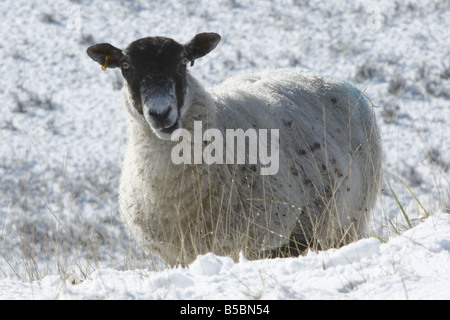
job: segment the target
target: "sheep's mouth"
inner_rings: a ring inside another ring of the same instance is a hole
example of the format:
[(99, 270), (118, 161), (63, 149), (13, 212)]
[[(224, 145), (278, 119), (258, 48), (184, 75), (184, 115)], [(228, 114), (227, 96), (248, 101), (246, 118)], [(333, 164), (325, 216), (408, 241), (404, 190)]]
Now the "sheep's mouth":
[(179, 128), (180, 128), (180, 122), (177, 120), (172, 126), (165, 128), (163, 128), (159, 131), (162, 133), (166, 134), (170, 134), (175, 130)]
[(175, 130), (181, 128), (181, 123), (178, 119), (172, 126), (166, 128), (162, 128), (158, 130), (153, 130), (155, 135), (160, 139), (163, 140), (171, 140), (172, 134)]

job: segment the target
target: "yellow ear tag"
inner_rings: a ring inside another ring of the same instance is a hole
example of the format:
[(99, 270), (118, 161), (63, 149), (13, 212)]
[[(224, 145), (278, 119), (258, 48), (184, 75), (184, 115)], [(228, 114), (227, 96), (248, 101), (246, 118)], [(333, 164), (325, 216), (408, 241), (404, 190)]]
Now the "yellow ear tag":
[(109, 56), (105, 56), (105, 64), (101, 67), (103, 71), (106, 71), (108, 64)]

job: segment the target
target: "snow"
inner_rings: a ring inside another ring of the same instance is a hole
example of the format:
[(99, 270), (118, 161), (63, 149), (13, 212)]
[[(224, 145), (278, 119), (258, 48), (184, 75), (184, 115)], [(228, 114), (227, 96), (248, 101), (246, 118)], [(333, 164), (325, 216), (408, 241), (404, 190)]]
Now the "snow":
[[(205, 0), (177, 1), (45, 1), (5, 0), (0, 3), (0, 28), (3, 32), (0, 47), (0, 185), (0, 299), (450, 299), (450, 129), (450, 2), (445, 0), (405, 1), (343, 1), (294, 0), (252, 1), (226, 0), (213, 2)], [(219, 46), (207, 56), (197, 61), (191, 70), (206, 86), (212, 86), (233, 75), (270, 69), (303, 67), (349, 80), (368, 95), (374, 104), (383, 140), (385, 178), (382, 192), (373, 212), (368, 237), (339, 249), (310, 253), (298, 258), (249, 261), (242, 257), (238, 262), (211, 254), (200, 256), (188, 267), (168, 268), (157, 257), (146, 256), (126, 233), (118, 215), (117, 192), (121, 161), (126, 144), (126, 123), (119, 92), (121, 80), (118, 70), (103, 71), (84, 52), (89, 45), (106, 41), (122, 48), (135, 39), (151, 35), (165, 35), (182, 42), (203, 31), (217, 32), (223, 37)], [(411, 223), (410, 228), (390, 189), (389, 182)]]
[(254, 261), (248, 261), (242, 258), (238, 263), (234, 263), (231, 258), (217, 256), (211, 253), (200, 256), (190, 265), (184, 268), (179, 267), (157, 272), (146, 269), (139, 269), (122, 271), (110, 268), (99, 268), (81, 282), (76, 281), (76, 275), (64, 279), (56, 275), (49, 275), (38, 281), (24, 283), (23, 281), (7, 279), (0, 282), (0, 297), (10, 299), (203, 299), (218, 299), (222, 300), (245, 299), (396, 299), (450, 299), (449, 285), (450, 281), (450, 216), (446, 213), (437, 213), (418, 226), (384, 243), (374, 238), (363, 239), (341, 249), (315, 253), (311, 252), (305, 257)]

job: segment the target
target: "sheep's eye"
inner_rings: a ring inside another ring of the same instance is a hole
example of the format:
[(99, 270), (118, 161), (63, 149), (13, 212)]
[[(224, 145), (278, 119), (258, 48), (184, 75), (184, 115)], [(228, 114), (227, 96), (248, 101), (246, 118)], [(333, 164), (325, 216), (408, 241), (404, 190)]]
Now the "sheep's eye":
[(186, 65), (191, 61), (187, 58), (185, 57), (181, 59), (181, 63), (184, 65)]
[(130, 64), (127, 62), (123, 62), (122, 65), (123, 70), (128, 70), (130, 68)]

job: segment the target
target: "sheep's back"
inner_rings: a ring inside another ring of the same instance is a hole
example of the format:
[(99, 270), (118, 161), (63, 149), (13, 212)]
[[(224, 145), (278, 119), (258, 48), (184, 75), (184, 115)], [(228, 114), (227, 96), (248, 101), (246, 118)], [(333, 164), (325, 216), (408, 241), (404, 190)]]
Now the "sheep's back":
[[(355, 223), (359, 232), (363, 229), (375, 200), (380, 181), (381, 147), (374, 113), (363, 93), (347, 82), (333, 77), (327, 77), (303, 70), (280, 70), (248, 75), (240, 75), (227, 80), (213, 90), (217, 105), (218, 125), (221, 130), (241, 128), (245, 130), (250, 128), (259, 129), (278, 129), (280, 134), (279, 172), (273, 176), (251, 178), (254, 182), (252, 195), (264, 195), (266, 201), (269, 197), (276, 217), (270, 219), (280, 221), (269, 226), (278, 234), (284, 235), (292, 230), (293, 221), (297, 220), (299, 212), (303, 212), (306, 225), (307, 216), (314, 215), (323, 217), (324, 212), (332, 212), (339, 224)], [(264, 205), (267, 214), (267, 200)]]

